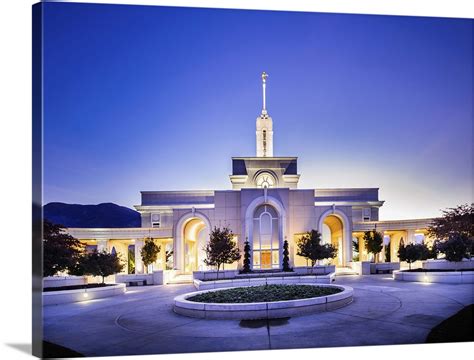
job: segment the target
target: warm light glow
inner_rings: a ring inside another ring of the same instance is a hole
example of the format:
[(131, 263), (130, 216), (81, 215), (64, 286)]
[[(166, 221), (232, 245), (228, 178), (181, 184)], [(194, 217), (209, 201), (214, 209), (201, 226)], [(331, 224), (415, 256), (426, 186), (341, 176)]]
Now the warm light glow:
[(88, 293), (86, 291), (83, 295), (84, 298), (87, 298), (88, 297)]

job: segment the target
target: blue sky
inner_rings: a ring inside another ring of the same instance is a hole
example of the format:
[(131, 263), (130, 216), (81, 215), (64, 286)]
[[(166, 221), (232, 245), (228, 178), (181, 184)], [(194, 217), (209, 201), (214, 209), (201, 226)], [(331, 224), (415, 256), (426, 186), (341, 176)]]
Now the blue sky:
[(267, 89), (267, 108), (274, 121), (274, 156), (299, 156), (300, 188), (355, 187), (380, 187), (380, 199), (387, 201), (380, 212), (382, 220), (438, 216), (441, 209), (472, 201), (473, 167), (473, 20), (455, 19), (178, 8), (170, 7), (45, 3), (44, 19), (44, 200), (86, 204), (111, 202), (130, 207), (139, 203), (141, 190), (230, 189), (231, 156), (255, 156), (255, 120), (261, 110), (261, 71), (269, 73)]

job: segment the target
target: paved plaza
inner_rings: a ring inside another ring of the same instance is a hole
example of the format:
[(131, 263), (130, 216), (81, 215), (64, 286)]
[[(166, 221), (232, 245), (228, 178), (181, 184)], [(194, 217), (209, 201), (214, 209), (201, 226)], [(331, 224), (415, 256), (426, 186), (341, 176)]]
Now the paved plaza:
[(211, 320), (195, 319), (178, 315), (172, 312), (173, 298), (177, 295), (195, 290), (192, 285), (176, 285), (137, 287), (130, 288), (126, 294), (110, 298), (85, 302), (44, 307), (44, 339), (90, 356), (173, 353), (317, 347), (423, 343), (431, 328), (469, 304), (474, 303), (474, 284), (430, 284), (392, 281), (391, 275), (372, 275), (368, 276), (337, 276), (336, 283), (354, 287), (354, 300), (352, 304), (334, 311), (286, 319), (267, 321)]

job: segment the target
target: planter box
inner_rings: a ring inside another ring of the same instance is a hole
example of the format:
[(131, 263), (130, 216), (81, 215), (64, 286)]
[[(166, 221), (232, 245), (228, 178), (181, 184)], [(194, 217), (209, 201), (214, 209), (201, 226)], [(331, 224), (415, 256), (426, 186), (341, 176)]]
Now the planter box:
[(403, 281), (417, 282), (430, 283), (437, 283), (460, 284), (467, 283), (471, 284), (474, 283), (474, 271), (459, 271), (445, 272), (447, 271), (439, 272), (414, 272), (398, 271), (394, 271), (392, 276), (394, 280)]
[(88, 289), (68, 290), (60, 291), (54, 291), (43, 293), (42, 297), (43, 301), (43, 305), (56, 305), (77, 302), (81, 302), (96, 299), (109, 297), (123, 294), (126, 292), (126, 288), (125, 284), (116, 284), (111, 286), (94, 288)]
[(163, 270), (157, 270), (150, 274), (116, 274), (116, 283), (123, 283), (127, 284), (135, 282), (140, 283), (144, 285), (162, 285), (164, 277), (163, 274)]
[(376, 274), (385, 272), (387, 273), (391, 273), (395, 270), (399, 270), (400, 268), (400, 263), (398, 262), (391, 262), (389, 263), (371, 263), (370, 266), (370, 274)]
[(469, 269), (474, 269), (474, 260), (465, 259), (459, 262), (450, 262), (444, 259), (440, 259), (438, 260), (427, 260), (422, 262), (422, 269), (428, 269), (450, 270)]
[(230, 279), (235, 278), (239, 271), (237, 270), (229, 270), (219, 271), (219, 273), (216, 271), (213, 270), (209, 271), (194, 271), (193, 274), (193, 279), (202, 280), (217, 280), (217, 276), (219, 276), (219, 280), (222, 279)]
[(312, 274), (315, 275), (324, 275), (335, 272), (335, 265), (328, 265), (326, 266), (314, 266), (313, 268), (309, 267), (294, 267), (293, 270), (296, 273), (300, 275)]
[(209, 290), (199, 291), (182, 295), (175, 297), (174, 302), (173, 311), (181, 315), (198, 318), (211, 319), (261, 319), (291, 317), (304, 315), (326, 311), (330, 311), (342, 307), (351, 303), (353, 299), (353, 289), (347, 286), (333, 285), (318, 285), (316, 286), (335, 287), (344, 291), (336, 294), (312, 298), (270, 302), (244, 303), (202, 303), (189, 301), (188, 298), (199, 294), (216, 290)]
[(239, 278), (223, 280), (208, 281), (204, 281), (197, 279), (192, 280), (194, 285), (197, 290), (202, 290), (224, 288), (230, 288), (250, 286), (256, 286), (270, 284), (284, 284), (288, 285), (295, 284), (331, 284), (335, 279), (335, 273), (329, 273), (331, 274), (319, 275), (291, 276), (271, 277), (245, 278)]
[(164, 270), (163, 273), (163, 284), (167, 284), (174, 278), (175, 278), (178, 273), (178, 270)]
[(43, 288), (52, 288), (68, 286), (87, 285), (88, 281), (86, 276), (52, 276), (50, 277), (44, 277), (43, 280)]
[(371, 273), (371, 267), (370, 269), (371, 262), (367, 261), (360, 261), (358, 262), (352, 262), (350, 263), (350, 267), (360, 275), (370, 275)]

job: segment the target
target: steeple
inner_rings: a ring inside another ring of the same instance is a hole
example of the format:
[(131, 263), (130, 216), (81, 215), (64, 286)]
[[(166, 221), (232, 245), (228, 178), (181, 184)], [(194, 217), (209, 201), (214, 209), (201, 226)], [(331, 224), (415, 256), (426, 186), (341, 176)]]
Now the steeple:
[(265, 71), (261, 75), (262, 81), (263, 101), (263, 105), (261, 115), (257, 118), (256, 123), (256, 157), (273, 157), (273, 127), (272, 118), (268, 114), (266, 107), (266, 84), (268, 75)]

